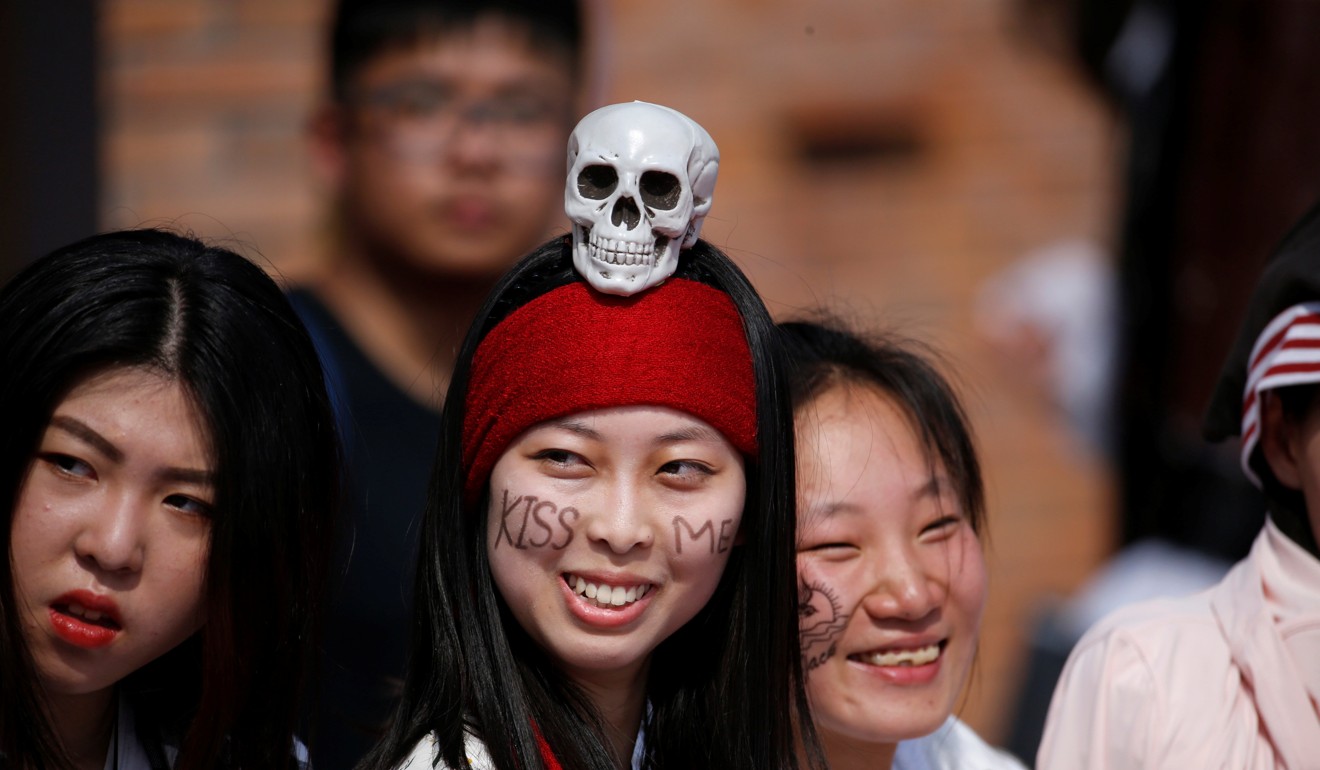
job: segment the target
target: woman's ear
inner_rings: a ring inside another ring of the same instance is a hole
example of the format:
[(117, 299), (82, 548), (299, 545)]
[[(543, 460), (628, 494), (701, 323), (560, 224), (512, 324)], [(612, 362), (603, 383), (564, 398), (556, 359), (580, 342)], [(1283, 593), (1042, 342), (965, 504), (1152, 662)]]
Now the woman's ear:
[(1266, 391), (1261, 394), (1261, 434), (1259, 442), (1262, 453), (1272, 473), (1279, 482), (1290, 489), (1302, 490), (1302, 476), (1299, 465), (1303, 462), (1300, 426), (1287, 419), (1284, 413), (1281, 399), (1271, 391)]

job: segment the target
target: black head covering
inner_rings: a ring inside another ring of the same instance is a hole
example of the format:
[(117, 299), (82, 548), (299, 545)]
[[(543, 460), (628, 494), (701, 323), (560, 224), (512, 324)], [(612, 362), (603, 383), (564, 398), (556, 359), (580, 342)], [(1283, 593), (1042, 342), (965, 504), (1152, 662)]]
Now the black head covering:
[[(1211, 441), (1220, 441), (1241, 433), (1244, 395), (1248, 377), (1249, 359), (1261, 333), (1270, 322), (1285, 310), (1302, 303), (1320, 301), (1320, 202), (1312, 207), (1284, 238), (1271, 257), (1250, 299), (1245, 317), (1234, 346), (1225, 363), (1203, 423), (1203, 435)], [(1260, 477), (1272, 517), (1283, 532), (1314, 555), (1320, 555), (1301, 494), (1278, 483), (1258, 452), (1253, 452), (1252, 465)]]

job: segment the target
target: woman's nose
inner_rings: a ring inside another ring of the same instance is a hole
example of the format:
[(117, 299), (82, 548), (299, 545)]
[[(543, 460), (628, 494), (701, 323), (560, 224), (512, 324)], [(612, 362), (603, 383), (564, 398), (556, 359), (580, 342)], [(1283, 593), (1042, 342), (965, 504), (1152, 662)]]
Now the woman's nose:
[(648, 549), (654, 544), (655, 526), (646, 505), (632, 484), (616, 483), (603, 498), (598, 510), (583, 513), (586, 523), (586, 536), (590, 541), (604, 544), (614, 553), (622, 555), (637, 549)]
[(862, 606), (869, 615), (876, 619), (895, 618), (912, 621), (922, 619), (943, 605), (947, 592), (945, 581), (940, 575), (933, 573), (920, 563), (915, 554), (906, 552), (891, 554), (879, 560), (872, 570), (871, 588), (863, 599)]
[(145, 554), (144, 530), (145, 518), (142, 503), (127, 495), (113, 495), (102, 505), (88, 511), (86, 519), (75, 540), (74, 547), (79, 558), (92, 562), (99, 570), (115, 573), (125, 572), (133, 573), (141, 570)]

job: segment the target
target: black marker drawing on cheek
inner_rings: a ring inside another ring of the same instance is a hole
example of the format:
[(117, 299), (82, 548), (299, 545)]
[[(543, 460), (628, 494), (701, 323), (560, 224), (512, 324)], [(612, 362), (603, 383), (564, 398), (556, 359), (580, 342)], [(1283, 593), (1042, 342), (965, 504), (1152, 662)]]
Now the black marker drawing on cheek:
[(508, 528), (508, 519), (511, 512), (521, 502), (522, 497), (516, 498), (511, 505), (509, 499), (509, 492), (506, 488), (503, 493), (502, 511), (499, 528), (495, 541), (495, 548), (498, 549), (500, 543), (501, 535), (510, 546), (514, 546), (511, 534)]
[(564, 507), (559, 510), (558, 519), (566, 534), (563, 542), (557, 545), (552, 544), (552, 548), (556, 550), (561, 550), (567, 546), (572, 540), (574, 536), (574, 531), (571, 525), (565, 519), (567, 515), (571, 513), (573, 521), (576, 522), (580, 515), (577, 509), (572, 507)]
[(693, 542), (701, 540), (703, 536), (708, 536), (709, 554), (723, 553), (729, 550), (733, 538), (736, 533), (733, 518), (721, 520), (717, 534), (713, 519), (706, 521), (700, 528), (694, 529), (682, 515), (675, 515), (673, 520), (676, 554), (683, 554), (684, 530), (686, 530), (687, 539)]
[(848, 615), (844, 614), (833, 590), (823, 582), (809, 581), (804, 577), (799, 577), (799, 628), (803, 670), (809, 672), (823, 664), (835, 654), (837, 641), (848, 621)]
[[(574, 533), (570, 520), (574, 522), (581, 516), (574, 507), (560, 506), (551, 501), (541, 500), (531, 495), (512, 496), (507, 488), (503, 493), (500, 522), (493, 547), (498, 549), (502, 540), (511, 547), (521, 550), (550, 546), (553, 550), (562, 550), (572, 541)], [(556, 521), (564, 531), (563, 541), (557, 544), (553, 542), (556, 534), (553, 525)], [(511, 515), (518, 533), (515, 541), (509, 522)], [(535, 526), (531, 533), (527, 532), (530, 524)], [(520, 524), (516, 518), (520, 512), (521, 518)]]

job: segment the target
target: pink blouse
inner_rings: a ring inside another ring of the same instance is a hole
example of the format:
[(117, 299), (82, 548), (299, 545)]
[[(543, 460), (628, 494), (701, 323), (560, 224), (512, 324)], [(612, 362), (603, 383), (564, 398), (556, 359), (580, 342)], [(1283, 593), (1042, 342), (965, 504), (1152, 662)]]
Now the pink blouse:
[(1281, 533), (1271, 520), (1262, 530), (1249, 554), (1215, 587), (1187, 598), (1146, 602), (1119, 610), (1089, 630), (1071, 654), (1053, 698), (1037, 762), (1038, 770), (1095, 770), (1221, 768), (1236, 770), (1320, 770), (1320, 562)]

